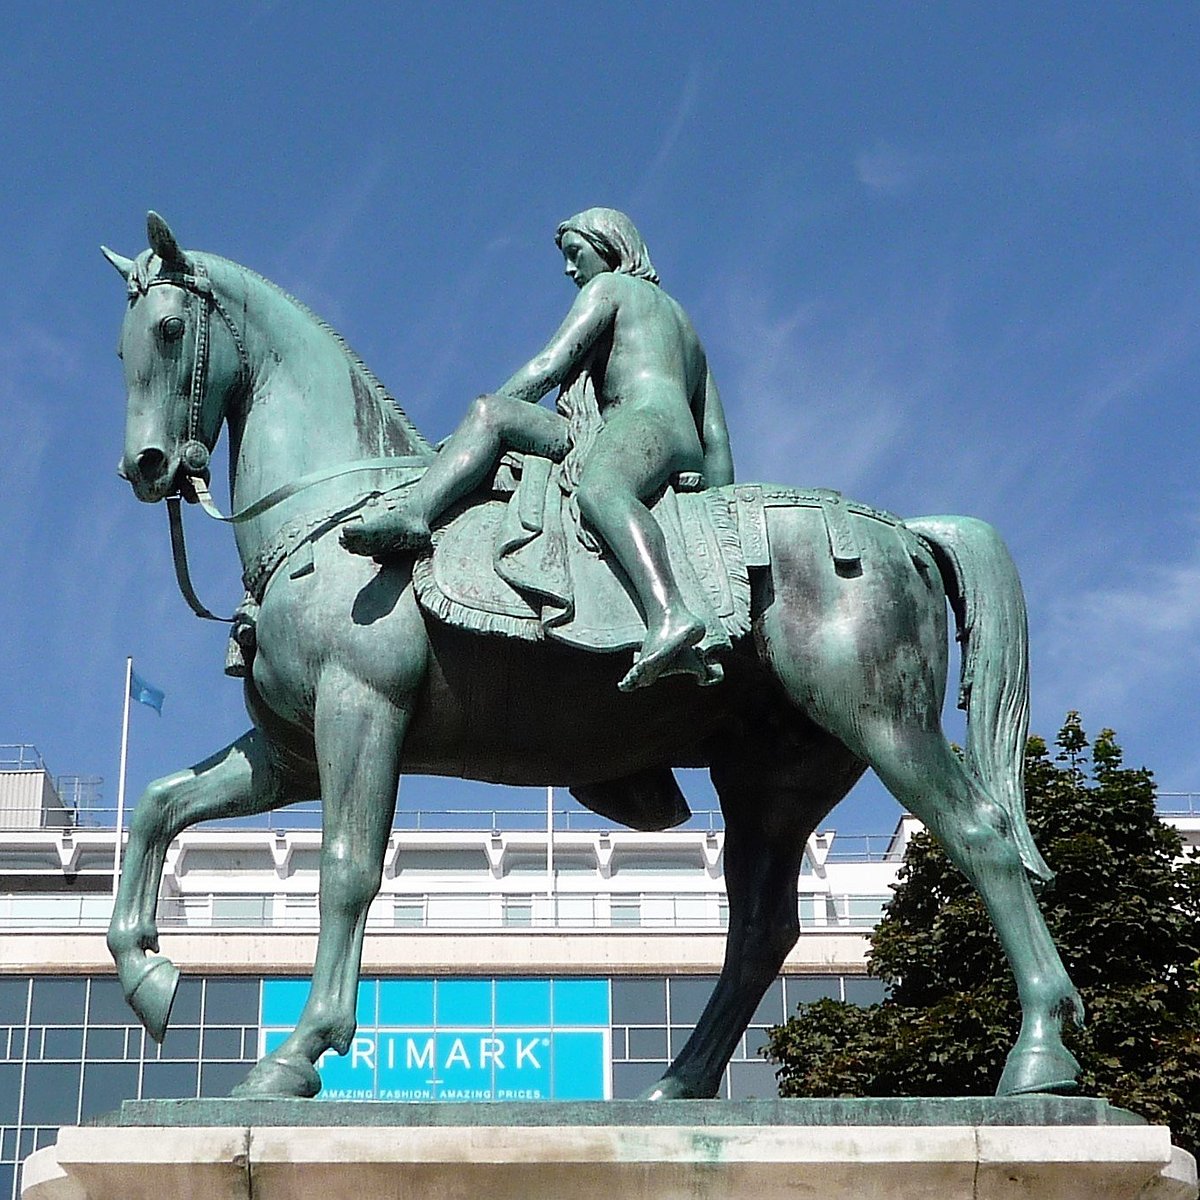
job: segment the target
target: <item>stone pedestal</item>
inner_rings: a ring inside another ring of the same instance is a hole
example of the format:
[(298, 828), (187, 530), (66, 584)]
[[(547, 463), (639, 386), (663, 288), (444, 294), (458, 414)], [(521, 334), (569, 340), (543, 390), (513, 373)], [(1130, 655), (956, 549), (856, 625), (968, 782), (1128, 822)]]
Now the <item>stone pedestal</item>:
[(525, 1104), (422, 1104), (212, 1101), (129, 1102), (102, 1125), (62, 1129), (57, 1143), (26, 1160), (21, 1200), (499, 1200), (739, 1200), (877, 1200), (1033, 1200), (1197, 1200), (1195, 1161), (1170, 1144), (1169, 1134), (1101, 1101), (1040, 1097), (1023, 1099)]

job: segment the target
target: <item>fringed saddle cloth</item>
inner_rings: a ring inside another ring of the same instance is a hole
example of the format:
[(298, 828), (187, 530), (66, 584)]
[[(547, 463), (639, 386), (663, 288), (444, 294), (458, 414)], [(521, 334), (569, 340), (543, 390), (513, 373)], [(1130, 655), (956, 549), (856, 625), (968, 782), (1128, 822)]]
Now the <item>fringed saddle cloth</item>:
[[(465, 508), (434, 530), (434, 549), (414, 565), (414, 587), (420, 604), (434, 616), (468, 630), (532, 640), (553, 639), (590, 651), (615, 651), (641, 646), (647, 629), (624, 572), (581, 520), (574, 494), (584, 464), (603, 422), (587, 364), (561, 390), (556, 407), (568, 421), (571, 449), (561, 464), (526, 454), (514, 493)], [(750, 629), (750, 568), (770, 566), (766, 508), (799, 506), (821, 509), (830, 553), (839, 572), (854, 574), (862, 569), (852, 518), (868, 517), (899, 527), (899, 518), (843, 499), (837, 491), (742, 485), (690, 492), (668, 487), (650, 508), (665, 535), (670, 562), (686, 606), (706, 623), (706, 634), (696, 649), (706, 661)], [(513, 485), (501, 470), (496, 491), (512, 491)]]
[[(434, 553), (416, 562), (413, 577), (418, 602), (433, 616), (468, 630), (532, 640), (550, 638), (590, 651), (614, 651), (640, 646), (647, 630), (625, 575), (610, 554), (581, 525), (563, 481), (563, 465), (526, 455), (515, 493), (466, 508), (434, 531)], [(739, 541), (737, 516), (726, 489), (680, 493), (668, 488), (650, 508), (666, 536), (670, 561), (686, 605), (708, 626), (699, 648), (704, 656), (725, 648), (749, 628), (750, 590), (748, 572)]]
[[(470, 630), (533, 640), (551, 638), (586, 650), (613, 651), (641, 646), (647, 630), (625, 573), (582, 521), (574, 496), (584, 464), (604, 424), (589, 363), (585, 361), (561, 389), (555, 406), (568, 423), (570, 449), (561, 464), (531, 455), (505, 459), (521, 469), (512, 499), (494, 499), (468, 508), (434, 531), (434, 553), (415, 564), (413, 579), (418, 600), (433, 616)], [(686, 606), (706, 623), (706, 633), (698, 647), (702, 659), (727, 647), (749, 627), (749, 581), (737, 534), (737, 520), (726, 499), (713, 503), (707, 493), (681, 494), (669, 487), (650, 508), (666, 537), (670, 562)], [(503, 468), (497, 479), (497, 490), (514, 487)]]

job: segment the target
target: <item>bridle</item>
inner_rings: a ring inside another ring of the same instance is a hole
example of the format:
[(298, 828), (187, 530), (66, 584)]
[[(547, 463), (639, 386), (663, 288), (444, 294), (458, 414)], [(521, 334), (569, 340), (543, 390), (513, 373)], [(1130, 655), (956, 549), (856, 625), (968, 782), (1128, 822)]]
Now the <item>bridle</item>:
[[(237, 512), (227, 516), (221, 513), (208, 491), (208, 469), (211, 451), (201, 437), (201, 419), (208, 380), (213, 311), (222, 319), (237, 351), (239, 368), (232, 387), (239, 390), (249, 385), (252, 373), (244, 338), (212, 284), (205, 263), (193, 258), (190, 271), (173, 269), (165, 262), (165, 269), (149, 280), (132, 271), (127, 282), (131, 301), (159, 285), (175, 285), (200, 300), (195, 336), (195, 346), (189, 386), (185, 438), (181, 451), (178, 489), (166, 497), (173, 559), (178, 586), (193, 613), (204, 619), (231, 624), (236, 618), (216, 616), (199, 599), (190, 578), (180, 500), (198, 503), (209, 516), (224, 523), (238, 524), (253, 519), (297, 493), (321, 482), (360, 471), (401, 468), (424, 470), (430, 460), (420, 456), (398, 456), (366, 459), (340, 466), (318, 470), (284, 485)], [(368, 491), (357, 503), (340, 508), (338, 516), (345, 520), (382, 491)]]
[(191, 261), (191, 270), (173, 270), (166, 264), (167, 269), (149, 279), (142, 278), (138, 272), (131, 272), (128, 285), (131, 301), (147, 293), (151, 288), (161, 285), (176, 286), (200, 300), (195, 330), (195, 345), (188, 391), (188, 403), (184, 442), (181, 452), (181, 467), (189, 479), (206, 476), (210, 454), (209, 447), (200, 439), (200, 426), (209, 368), (212, 316), (214, 310), (223, 321), (236, 348), (239, 365), (234, 387), (241, 388), (249, 383), (251, 371), (244, 338), (212, 284), (205, 264), (197, 258)]

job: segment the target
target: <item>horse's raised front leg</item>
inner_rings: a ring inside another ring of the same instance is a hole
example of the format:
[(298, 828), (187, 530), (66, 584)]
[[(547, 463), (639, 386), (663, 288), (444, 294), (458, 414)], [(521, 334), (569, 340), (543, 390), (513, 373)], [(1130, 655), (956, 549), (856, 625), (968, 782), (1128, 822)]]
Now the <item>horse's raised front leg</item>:
[(871, 762), (888, 789), (927, 825), (951, 859), (979, 891), (1015, 976), (1022, 1013), (1020, 1036), (1007, 1057), (997, 1096), (1074, 1089), (1080, 1064), (1062, 1042), (1061, 1029), (1067, 1021), (1083, 1022), (1082, 1003), (1054, 945), (1003, 811), (987, 796), (950, 749), (940, 731), (890, 730), (879, 742), (879, 754)]
[(133, 815), (107, 941), (116, 964), (125, 997), (151, 1036), (160, 1043), (164, 1038), (180, 974), (168, 958), (159, 955), (156, 907), (165, 855), (170, 842), (183, 830), (203, 820), (251, 815), (274, 809), (304, 798), (296, 781), (287, 782), (273, 765), (262, 734), (252, 729), (225, 749), (193, 767), (152, 782), (140, 798)]
[(378, 890), (396, 802), (401, 748), (409, 714), (342, 669), (332, 668), (324, 673), (317, 691), (315, 729), (322, 795), (323, 833), (320, 862), (320, 934), (309, 995), (295, 1030), (278, 1048), (258, 1062), (233, 1095), (312, 1097), (322, 1085), (314, 1064), (326, 1050), (346, 1053), (356, 1030), (356, 1004), (364, 932), (369, 907)]
[(724, 869), (729, 905), (729, 924), (723, 968), (713, 992), (690, 1038), (660, 1081), (645, 1093), (645, 1099), (708, 1098), (717, 1095), (725, 1068), (756, 1009), (799, 937), (798, 878), (807, 837), (861, 775), (864, 766), (831, 738), (816, 730), (800, 761), (793, 746), (760, 744), (734, 761), (715, 762), (711, 772), (725, 819)]

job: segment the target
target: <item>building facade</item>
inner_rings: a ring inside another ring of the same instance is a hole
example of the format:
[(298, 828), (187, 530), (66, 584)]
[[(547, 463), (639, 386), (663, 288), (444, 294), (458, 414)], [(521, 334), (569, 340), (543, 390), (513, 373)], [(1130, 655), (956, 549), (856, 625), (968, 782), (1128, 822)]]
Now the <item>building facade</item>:
[[(387, 849), (382, 887), (368, 918), (356, 1038), (347, 1056), (327, 1055), (320, 1065), (325, 1097), (404, 1100), (633, 1098), (656, 1080), (691, 1032), (721, 968), (727, 920), (720, 814), (700, 812), (682, 829), (652, 835), (617, 830), (552, 792), (545, 810), (419, 812), (401, 805)], [(163, 1045), (145, 1035), (121, 995), (104, 942), (115, 878), (113, 816), (83, 802), (97, 791), (50, 777), (36, 752), (20, 747), (20, 754), (0, 752), (0, 1200), (15, 1199), (19, 1161), (53, 1139), (59, 1126), (87, 1120), (130, 1099), (226, 1095), (258, 1058), (288, 1034), (303, 1004), (316, 945), (320, 812), (298, 806), (251, 825), (205, 826), (183, 834), (168, 851), (159, 905), (162, 948), (184, 973)], [(756, 1012), (724, 1076), (723, 1095), (732, 1098), (775, 1096), (773, 1068), (759, 1055), (768, 1030), (803, 1002), (826, 996), (869, 1004), (883, 993), (865, 971), (868, 936), (887, 901), (915, 821), (905, 817), (890, 837), (841, 840), (831, 831), (814, 835), (806, 846), (799, 893), (800, 941)], [(1181, 825), (1197, 840), (1200, 819), (1180, 817)]]

